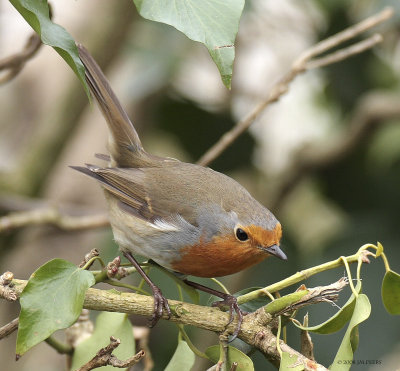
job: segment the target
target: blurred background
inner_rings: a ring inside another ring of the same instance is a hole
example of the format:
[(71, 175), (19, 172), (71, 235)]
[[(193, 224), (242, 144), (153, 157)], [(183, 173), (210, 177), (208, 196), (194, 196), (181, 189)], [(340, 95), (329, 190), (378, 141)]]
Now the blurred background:
[[(269, 260), (241, 273), (221, 279), (232, 292), (254, 286), (266, 286), (298, 271), (355, 252), (362, 244), (382, 242), (393, 270), (400, 272), (400, 42), (400, 3), (388, 0), (327, 1), (253, 0), (248, 2), (240, 23), (231, 92), (226, 90), (205, 47), (189, 40), (173, 28), (139, 18), (131, 1), (84, 0), (53, 2), (54, 21), (67, 29), (76, 40), (88, 48), (105, 72), (136, 127), (147, 151), (194, 163), (223, 134), (267, 96), (269, 89), (288, 69), (297, 56), (314, 43), (341, 30), (390, 5), (396, 9), (394, 18), (378, 28), (385, 40), (372, 50), (337, 64), (300, 75), (282, 99), (267, 109), (252, 127), (210, 166), (235, 178), (280, 219), (284, 229), (283, 247), (289, 258), (287, 262)], [(99, 185), (67, 166), (97, 163), (93, 153), (106, 153), (107, 132), (105, 123), (95, 105), (90, 106), (79, 82), (68, 66), (50, 47), (42, 46), (36, 56), (28, 62), (18, 76), (0, 87), (0, 211), (2, 215), (14, 211), (57, 206), (71, 214), (84, 215), (105, 212), (105, 203)], [(12, 271), (17, 278), (26, 279), (42, 264), (53, 258), (62, 258), (78, 264), (90, 249), (97, 248), (106, 262), (118, 254), (109, 227), (76, 232), (63, 231), (52, 226), (32, 226), (0, 234), (0, 271)], [(355, 360), (380, 360), (378, 365), (354, 365), (353, 370), (395, 370), (400, 363), (400, 319), (387, 314), (381, 302), (380, 286), (385, 271), (381, 260), (363, 268), (363, 289), (372, 303), (372, 317), (359, 327), (360, 341)], [(46, 344), (39, 344), (15, 363), (15, 333), (0, 343), (0, 358), (6, 370), (52, 370), (65, 368), (65, 360)], [(0, 60), (22, 50), (32, 30), (7, 0), (0, 0)], [(174, 351), (178, 332), (175, 325), (162, 321), (150, 333), (149, 343), (155, 370), (163, 370)], [(329, 336), (313, 335), (316, 359), (327, 367), (332, 362), (344, 334), (344, 330)], [(308, 309), (311, 325), (323, 322), (338, 310), (329, 304), (320, 304)], [(309, 278), (305, 283), (309, 287), (330, 284), (345, 275), (343, 268)], [(202, 350), (217, 342), (217, 337), (205, 331), (187, 328), (193, 342)], [(152, 277), (169, 298), (178, 298), (176, 286), (162, 274), (154, 271)], [(18, 316), (19, 306), (2, 300), (0, 304), (0, 326)], [(299, 330), (289, 326), (287, 343), (298, 349), (300, 341)], [(257, 352), (252, 355), (257, 370), (275, 369)], [(212, 365), (198, 358), (194, 370), (204, 370)], [(133, 324), (145, 326), (148, 319), (134, 317)], [(339, 305), (344, 303), (350, 294), (348, 290), (342, 293)], [(293, 286), (284, 293), (296, 290)]]

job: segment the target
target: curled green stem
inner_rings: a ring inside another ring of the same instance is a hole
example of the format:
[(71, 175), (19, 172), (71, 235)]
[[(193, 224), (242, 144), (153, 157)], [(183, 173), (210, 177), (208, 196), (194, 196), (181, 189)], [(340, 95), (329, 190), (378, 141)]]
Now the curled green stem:
[(222, 282), (215, 278), (210, 278), (210, 280), (217, 284), (217, 285), (221, 287), (221, 288), (224, 292), (225, 293), (229, 295), (230, 295), (230, 293), (228, 289), (226, 287)]
[(129, 289), (136, 292), (139, 292), (145, 295), (150, 296), (150, 293), (138, 287), (128, 284), (122, 282), (109, 279), (102, 281), (113, 286), (128, 288)]
[[(343, 266), (343, 260), (340, 258), (329, 262), (298, 272), (291, 276), (281, 281), (275, 283), (266, 287), (259, 289), (243, 295), (237, 298), (238, 304), (242, 304), (247, 302), (251, 300), (257, 299), (258, 297), (265, 296), (266, 292), (271, 293), (281, 290), (287, 287), (302, 281), (318, 273), (328, 270)], [(353, 263), (358, 262), (358, 258), (363, 253), (359, 250), (356, 254), (345, 257), (346, 262), (350, 264)]]
[[(357, 298), (358, 296), (358, 294), (354, 286), (352, 279), (352, 277), (349, 265), (346, 259), (346, 257), (342, 256), (339, 258), (343, 261), (343, 265), (345, 266), (349, 282), (353, 295)], [(358, 265), (360, 262), (360, 256), (357, 261), (358, 261)]]
[(99, 256), (94, 256), (96, 257), (93, 257), (86, 262), (86, 263), (81, 269), (85, 270), (92, 265), (95, 260), (98, 260), (103, 268), (105, 267), (105, 263), (103, 261)]
[(185, 330), (183, 325), (177, 324), (180, 334), (181, 334), (191, 350), (198, 356), (202, 358), (209, 359), (209, 357), (204, 353), (199, 350), (191, 341)]
[(45, 340), (48, 345), (49, 345), (57, 351), (58, 353), (63, 354), (69, 354), (69, 355), (73, 354), (74, 349), (73, 348), (73, 347), (56, 339), (52, 336), (50, 336)]

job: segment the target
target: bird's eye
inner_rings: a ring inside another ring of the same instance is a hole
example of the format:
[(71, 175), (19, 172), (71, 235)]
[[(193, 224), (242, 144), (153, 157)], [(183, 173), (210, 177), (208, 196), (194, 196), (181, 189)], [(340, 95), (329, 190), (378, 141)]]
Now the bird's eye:
[(241, 228), (237, 228), (236, 231), (236, 236), (239, 241), (244, 241), (248, 240), (248, 236), (246, 232), (242, 229)]

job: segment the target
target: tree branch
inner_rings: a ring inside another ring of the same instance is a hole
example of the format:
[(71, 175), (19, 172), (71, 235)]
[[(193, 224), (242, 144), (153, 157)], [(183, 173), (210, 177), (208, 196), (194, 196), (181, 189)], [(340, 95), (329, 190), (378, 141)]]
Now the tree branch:
[(17, 75), (23, 68), (26, 62), (33, 57), (42, 45), (40, 38), (35, 32), (29, 38), (23, 50), (22, 51), (11, 56), (7, 57), (0, 61), (0, 70), (9, 70), (7, 74), (0, 78), (0, 84), (3, 84), (9, 81)]
[(137, 363), (145, 356), (145, 352), (142, 350), (132, 357), (127, 360), (122, 361), (115, 357), (112, 353), (120, 344), (120, 340), (115, 338), (112, 335), (110, 338), (110, 344), (103, 348), (99, 350), (95, 356), (88, 362), (76, 371), (89, 371), (93, 369), (109, 365), (119, 368), (125, 368), (130, 367)]
[[(119, 293), (91, 288), (87, 290), (83, 306), (86, 309), (102, 311), (119, 312), (147, 316), (151, 316), (154, 309), (153, 298), (148, 296), (131, 293)], [(229, 313), (223, 312), (216, 308), (197, 305), (174, 300), (169, 300), (172, 315), (170, 321), (185, 325), (189, 325), (220, 333), (224, 331), (233, 332), (236, 327), (236, 320), (227, 326), (229, 319)], [(280, 356), (276, 346), (277, 339), (270, 329), (274, 316), (265, 312), (264, 307), (259, 310), (244, 317), (244, 320), (239, 333), (238, 337), (247, 343), (256, 347), (263, 352), (268, 359), (274, 362), (280, 360)], [(280, 340), (282, 350), (296, 356), (301, 363), (305, 366), (305, 370), (326, 370), (325, 367), (305, 357)], [(27, 282), (23, 280), (13, 280), (15, 291), (19, 296)], [(163, 319), (167, 319), (167, 315), (163, 315)], [(318, 289), (311, 289), (315, 291)]]
[(77, 216), (68, 215), (60, 211), (57, 207), (49, 206), (49, 207), (26, 211), (14, 212), (0, 218), (0, 232), (30, 225), (34, 225), (51, 224), (65, 230), (78, 230), (103, 227), (109, 225), (109, 220), (107, 214), (101, 214)]
[(5, 325), (0, 328), (0, 340), (6, 337), (12, 333), (17, 330), (19, 322), (19, 318), (16, 318), (9, 323)]
[(288, 195), (302, 179), (312, 172), (328, 167), (344, 158), (356, 148), (361, 143), (373, 134), (379, 126), (389, 122), (393, 119), (400, 118), (400, 107), (399, 103), (400, 98), (398, 94), (374, 93), (365, 97), (361, 100), (349, 125), (348, 129), (344, 130), (340, 137), (327, 143), (305, 147), (293, 156), (293, 162), (286, 174), (277, 187), (277, 193), (270, 201), (270, 208), (276, 210), (280, 208), (283, 201)]
[(248, 129), (251, 125), (269, 105), (277, 101), (288, 91), (290, 83), (300, 74), (310, 69), (335, 63), (360, 53), (372, 47), (383, 40), (380, 35), (375, 35), (366, 40), (319, 59), (312, 60), (320, 55), (366, 31), (390, 18), (393, 14), (393, 8), (385, 8), (383, 11), (341, 32), (318, 43), (304, 52), (294, 61), (289, 72), (272, 87), (265, 101), (259, 104), (252, 113), (240, 121), (229, 131), (224, 134), (197, 162), (199, 165), (206, 166), (214, 160), (242, 134)]

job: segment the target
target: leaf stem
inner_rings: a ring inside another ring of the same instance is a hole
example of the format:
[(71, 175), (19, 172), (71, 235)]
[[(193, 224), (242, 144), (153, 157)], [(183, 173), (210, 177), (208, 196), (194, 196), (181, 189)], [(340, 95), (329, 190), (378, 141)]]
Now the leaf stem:
[(377, 245), (374, 245), (369, 243), (362, 246), (359, 250), (360, 251), (364, 251), (368, 249), (368, 248), (372, 248), (376, 250), (378, 252), (375, 258), (382, 256), (386, 272), (390, 271), (391, 270), (389, 265), (388, 260), (384, 252), (383, 251), (383, 246), (378, 241)]
[[(300, 271), (285, 279), (265, 287), (240, 296), (237, 298), (238, 304), (242, 304), (247, 302), (251, 300), (257, 299), (258, 297), (265, 296), (266, 292), (273, 293), (275, 292), (304, 280), (320, 272), (332, 269), (339, 267), (343, 265), (343, 261), (340, 257), (338, 259), (310, 268)], [(360, 250), (355, 254), (345, 257), (346, 263), (354, 263), (358, 261), (358, 259), (362, 252)]]
[(69, 355), (73, 354), (74, 349), (73, 348), (73, 347), (56, 339), (52, 336), (51, 336), (46, 339), (45, 338), (46, 343), (56, 350), (58, 353), (63, 354), (69, 354)]
[(210, 278), (210, 280), (217, 284), (217, 285), (221, 287), (221, 288), (226, 294), (230, 295), (230, 293), (228, 289), (226, 287), (222, 282), (215, 278)]
[[(356, 290), (352, 281), (352, 277), (349, 265), (345, 257), (344, 256), (340, 256), (340, 258), (343, 262), (344, 266), (345, 266), (349, 282), (352, 292), (356, 299), (357, 297), (358, 299), (358, 294)], [(360, 264), (360, 259), (358, 259), (358, 264)], [(359, 270), (357, 268), (357, 274)], [(359, 265), (358, 266), (359, 268)]]
[(209, 359), (209, 357), (204, 353), (199, 350), (191, 341), (185, 330), (183, 325), (179, 324), (177, 324), (180, 334), (181, 334), (191, 350), (198, 356), (202, 358)]
[(102, 281), (113, 286), (128, 288), (129, 289), (136, 292), (139, 292), (145, 295), (150, 296), (150, 293), (138, 287), (132, 285), (117, 281), (109, 279)]
[(103, 268), (105, 267), (105, 263), (103, 261), (99, 256), (96, 256), (92, 258), (87, 261), (85, 265), (80, 269), (85, 270), (92, 265), (95, 260), (99, 260), (100, 263)]

